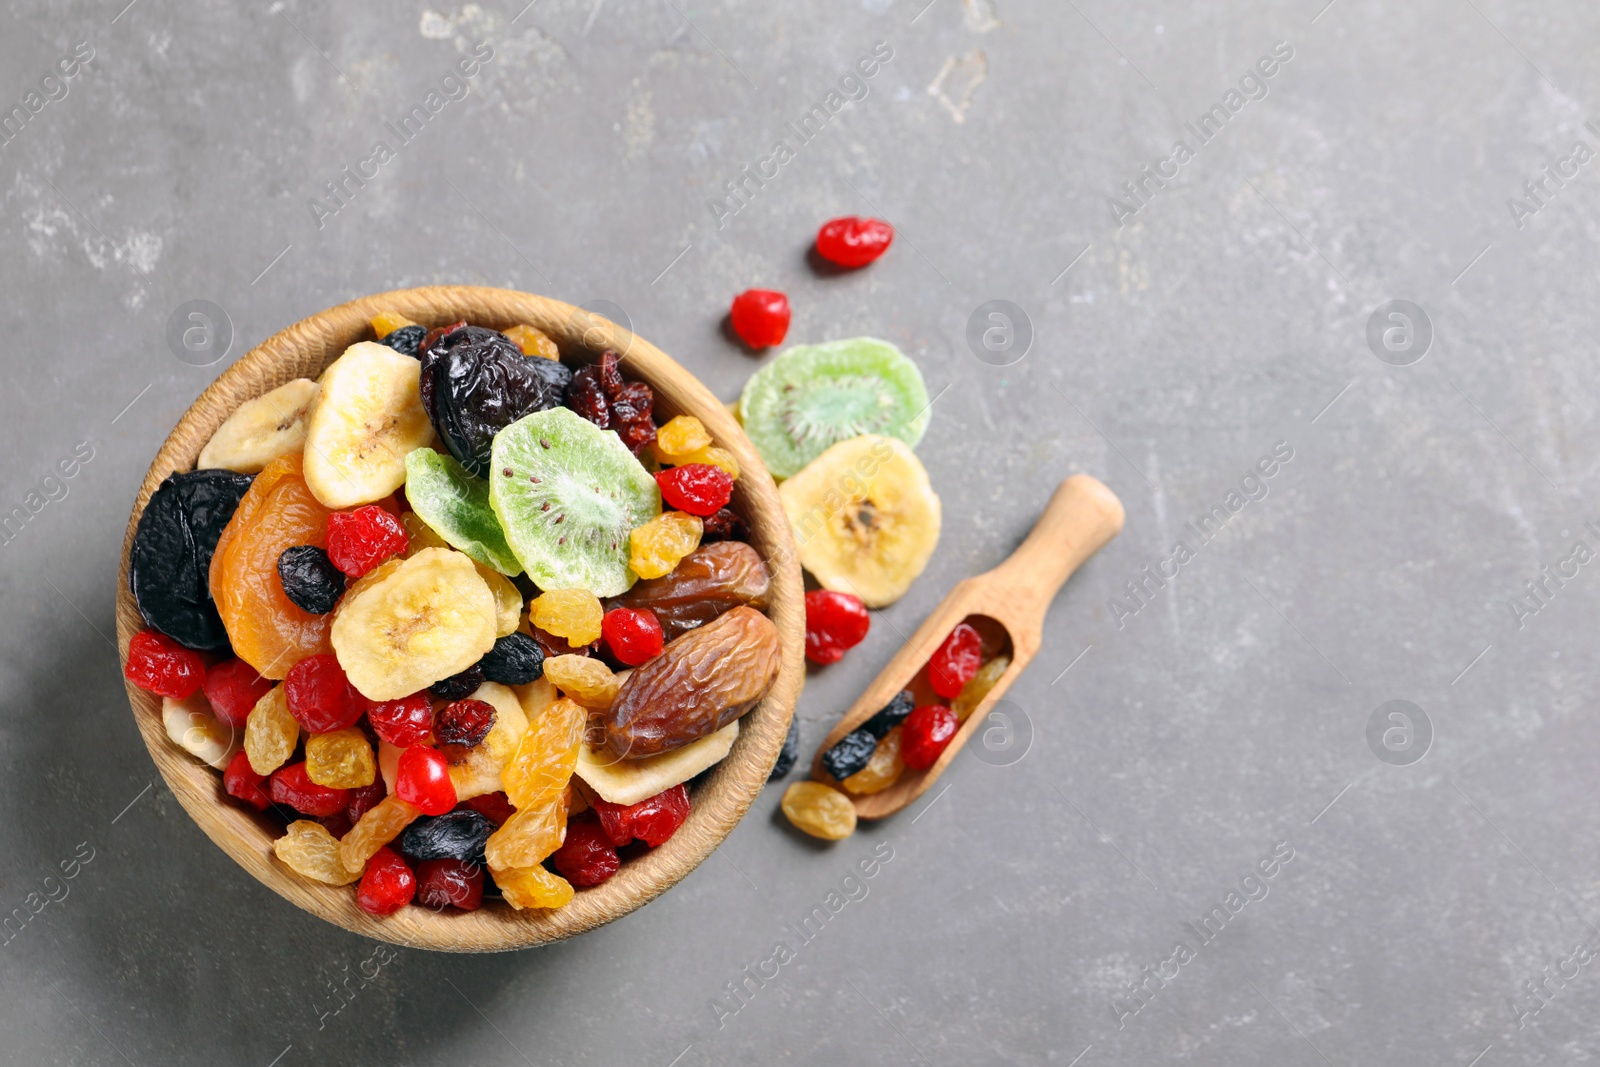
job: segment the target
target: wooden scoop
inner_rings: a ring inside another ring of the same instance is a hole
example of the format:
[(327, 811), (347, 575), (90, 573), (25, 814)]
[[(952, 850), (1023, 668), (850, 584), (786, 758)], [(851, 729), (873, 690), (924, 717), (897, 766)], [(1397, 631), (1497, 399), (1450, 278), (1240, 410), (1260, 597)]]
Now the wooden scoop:
[(862, 796), (847, 793), (861, 818), (880, 819), (903, 809), (935, 782), (1037, 652), (1045, 613), (1057, 590), (1081, 564), (1122, 530), (1124, 507), (1111, 490), (1095, 478), (1079, 474), (1063, 480), (1027, 538), (1010, 557), (989, 572), (961, 581), (931, 614), (824, 740), (813, 762), (812, 777), (820, 782), (834, 783), (821, 764), (821, 754), (891, 701), (903, 689), (912, 688), (919, 704), (950, 702), (933, 694), (922, 671), (928, 659), (959, 622), (968, 621), (983, 637), (985, 662), (995, 655), (1009, 655), (1010, 666), (963, 724), (935, 764), (924, 771), (905, 770), (894, 784), (879, 793)]

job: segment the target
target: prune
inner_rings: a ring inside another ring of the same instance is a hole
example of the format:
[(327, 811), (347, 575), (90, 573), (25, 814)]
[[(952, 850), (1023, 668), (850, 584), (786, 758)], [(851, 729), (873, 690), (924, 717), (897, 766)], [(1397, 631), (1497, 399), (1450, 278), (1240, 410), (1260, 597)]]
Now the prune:
[(277, 568), (285, 595), (301, 610), (314, 615), (325, 615), (333, 609), (346, 587), (346, 575), (333, 565), (326, 550), (313, 545), (296, 545), (285, 549), (278, 559)]
[(137, 526), (130, 554), (129, 585), (139, 609), (147, 624), (188, 647), (205, 651), (222, 651), (229, 647), (228, 636), (210, 592), (209, 570), (220, 537), (252, 482), (254, 477), (216, 468), (169, 475), (151, 496)]
[(459, 700), (469, 696), (479, 688), (485, 680), (486, 676), (481, 664), (476, 664), (459, 673), (433, 683), (428, 690), (434, 697), (447, 701)]
[(671, 642), (658, 657), (633, 670), (621, 687), (604, 718), (607, 744), (621, 758), (641, 758), (673, 750), (714, 732), (746, 713), (768, 691), (782, 666), (777, 629), (767, 617), (750, 607), (738, 607)]
[(791, 771), (797, 761), (799, 753), (799, 729), (797, 716), (792, 718), (780, 752), (768, 777), (768, 782), (785, 776)]
[(531, 683), (542, 676), (545, 653), (537, 641), (527, 634), (517, 632), (496, 639), (494, 646), (478, 663), (487, 680), (507, 685), (521, 685)]
[(407, 325), (394, 330), (380, 339), (381, 343), (404, 355), (418, 357), (420, 345), (428, 331), (425, 327), (418, 325)]
[(606, 609), (622, 607), (649, 610), (655, 615), (668, 642), (740, 605), (764, 610), (770, 601), (771, 575), (756, 549), (737, 540), (704, 545), (682, 558), (674, 570), (662, 578), (638, 581), (628, 592), (605, 602)]
[(703, 519), (703, 527), (702, 544), (728, 540), (743, 541), (748, 539), (748, 529), (740, 516), (730, 508), (724, 507), (714, 514)]
[(914, 696), (910, 690), (902, 690), (899, 694), (866, 721), (861, 728), (879, 739), (887, 735), (890, 730), (901, 723), (911, 713), (915, 706)]
[(878, 740), (872, 733), (862, 728), (858, 728), (847, 735), (823, 753), (821, 760), (822, 767), (836, 780), (841, 781), (866, 767), (872, 756)]
[(420, 818), (405, 829), (398, 840), (400, 851), (415, 860), (452, 859), (482, 862), (485, 844), (496, 827), (492, 821), (475, 810), (459, 809), (437, 816)]
[(421, 395), (424, 408), (451, 454), (471, 473), (480, 477), (487, 476), (494, 433), (526, 415), (560, 405), (573, 373), (557, 360), (526, 358), (514, 342), (497, 332), (467, 325), (433, 341), (421, 353)]

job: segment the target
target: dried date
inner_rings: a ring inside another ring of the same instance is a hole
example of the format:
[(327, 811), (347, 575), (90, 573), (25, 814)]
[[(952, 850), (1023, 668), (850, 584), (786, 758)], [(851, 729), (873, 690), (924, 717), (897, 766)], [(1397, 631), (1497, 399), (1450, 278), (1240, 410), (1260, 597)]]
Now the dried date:
[(664, 637), (669, 642), (741, 605), (764, 611), (770, 602), (771, 574), (755, 548), (733, 540), (704, 545), (684, 557), (672, 572), (664, 577), (637, 582), (627, 593), (606, 602), (606, 610), (619, 607), (651, 610), (662, 626)]

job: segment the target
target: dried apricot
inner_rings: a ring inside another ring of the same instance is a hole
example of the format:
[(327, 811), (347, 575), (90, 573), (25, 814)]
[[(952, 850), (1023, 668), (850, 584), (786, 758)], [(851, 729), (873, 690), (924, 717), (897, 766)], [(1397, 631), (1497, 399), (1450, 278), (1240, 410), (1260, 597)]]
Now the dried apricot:
[(372, 784), (376, 777), (376, 763), (372, 748), (365, 735), (360, 729), (354, 727), (313, 735), (306, 742), (306, 769), (311, 781), (319, 785), (336, 788), (361, 788)]
[(630, 567), (635, 574), (644, 579), (656, 579), (671, 573), (681, 560), (697, 548), (703, 533), (703, 523), (699, 517), (680, 511), (667, 511), (630, 532)]
[(546, 591), (531, 603), (529, 609), (530, 619), (533, 625), (568, 641), (575, 646), (587, 645), (599, 639), (602, 629), (603, 611), (598, 598), (587, 589), (571, 588)]

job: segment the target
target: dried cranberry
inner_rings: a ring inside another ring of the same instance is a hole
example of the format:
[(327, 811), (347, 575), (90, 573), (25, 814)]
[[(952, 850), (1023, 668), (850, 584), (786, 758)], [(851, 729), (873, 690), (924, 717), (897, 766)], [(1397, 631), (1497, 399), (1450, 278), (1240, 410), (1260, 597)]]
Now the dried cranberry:
[(629, 424), (651, 417), (653, 406), (653, 391), (649, 385), (641, 382), (628, 382), (620, 386), (615, 395), (609, 398), (613, 415), (619, 422)]
[(704, 518), (703, 525), (702, 544), (726, 540), (737, 540), (742, 541), (748, 539), (748, 529), (740, 516), (729, 508), (724, 507), (712, 515)]
[(901, 756), (905, 766), (913, 770), (925, 770), (936, 762), (957, 732), (959, 723), (954, 713), (944, 705), (924, 705), (913, 710), (903, 723), (901, 738)]
[(654, 848), (667, 841), (685, 820), (690, 812), (690, 799), (686, 786), (679, 784), (636, 804), (630, 806), (616, 805), (597, 798), (592, 805), (607, 836), (614, 845), (621, 846), (637, 838)]
[(341, 839), (353, 829), (354, 821), (349, 817), (348, 810), (342, 810), (329, 816), (319, 817), (316, 821), (326, 828), (334, 838)]
[(368, 711), (368, 718), (379, 738), (392, 745), (403, 748), (429, 740), (432, 731), (433, 709), (426, 692), (420, 692), (401, 699), (374, 704)]
[(285, 549), (279, 556), (277, 570), (284, 593), (293, 604), (310, 614), (322, 615), (332, 611), (346, 587), (346, 575), (334, 565), (325, 549), (312, 545), (295, 545)]
[(515, 812), (507, 796), (502, 790), (466, 799), (462, 803), (467, 807), (482, 814), (498, 826), (504, 823)]
[(206, 699), (218, 718), (229, 725), (238, 728), (243, 727), (250, 712), (261, 697), (273, 688), (274, 682), (261, 677), (252, 666), (240, 659), (233, 658), (214, 665), (206, 673), (203, 686)]
[(346, 512), (333, 512), (327, 518), (327, 551), (330, 561), (348, 577), (359, 578), (390, 557), (405, 551), (409, 544), (409, 537), (404, 527), (393, 514), (376, 504), (371, 504)]
[(458, 799), (445, 756), (436, 749), (415, 744), (403, 752), (398, 761), (394, 794), (414, 805), (427, 815), (441, 815), (455, 807)]
[(465, 911), (475, 911), (481, 904), (485, 881), (483, 867), (475, 862), (449, 858), (419, 861), (416, 868), (417, 883), (415, 901), (419, 905), (439, 909), (449, 906)]
[(181, 699), (193, 695), (204, 683), (206, 671), (205, 661), (200, 653), (183, 646), (169, 637), (154, 630), (146, 630), (132, 636), (123, 675), (137, 686), (161, 696)]
[(787, 333), (791, 319), (790, 305), (785, 294), (774, 290), (750, 289), (736, 296), (733, 300), (730, 313), (731, 323), (736, 334), (751, 348), (757, 349), (775, 346), (782, 343)]
[(977, 672), (981, 665), (981, 637), (970, 624), (964, 622), (957, 625), (935, 651), (928, 664), (929, 683), (935, 692), (946, 699), (954, 699)]
[(602, 635), (613, 656), (626, 666), (637, 666), (661, 653), (664, 645), (663, 629), (653, 613), (647, 609), (616, 608), (606, 613), (602, 621)]
[(282, 766), (269, 777), (269, 794), (272, 802), (286, 805), (303, 814), (314, 817), (330, 816), (344, 811), (348, 805), (350, 789), (324, 787), (312, 782), (303, 762)]
[(417, 880), (410, 867), (401, 855), (384, 845), (369, 861), (357, 889), (357, 902), (362, 911), (375, 915), (389, 915), (411, 902), (416, 892)]
[(433, 733), (448, 762), (458, 763), (465, 759), (469, 751), (485, 739), (493, 726), (496, 718), (495, 707), (484, 700), (462, 699), (444, 705), (434, 715)]
[(711, 516), (725, 506), (731, 497), (733, 479), (727, 472), (711, 464), (692, 463), (659, 471), (655, 476), (664, 499), (673, 507), (697, 516)]
[(469, 696), (479, 688), (485, 680), (485, 674), (481, 665), (476, 664), (459, 673), (434, 683), (429, 689), (430, 694), (439, 699), (449, 701), (462, 699)]
[(564, 843), (550, 858), (559, 873), (575, 886), (586, 887), (601, 884), (618, 871), (620, 860), (613, 844), (605, 831), (591, 813), (583, 813), (568, 822)]
[(346, 816), (352, 824), (358, 823), (365, 814), (388, 794), (381, 775), (370, 785), (350, 790), (350, 799), (345, 812)]
[(617, 399), (624, 383), (620, 370), (620, 357), (616, 351), (608, 349), (602, 353), (598, 366), (597, 364), (599, 380), (607, 400), (611, 402)]
[(350, 682), (333, 654), (318, 654), (301, 659), (289, 670), (284, 682), (284, 693), (289, 710), (298, 723), (310, 733), (325, 733), (354, 726), (367, 710), (368, 702)]
[(822, 590), (805, 593), (805, 615), (806, 619), (805, 650), (806, 658), (816, 664), (830, 664), (838, 661), (847, 650), (860, 643), (870, 630), (870, 619), (863, 601), (853, 594)]
[(253, 806), (258, 810), (264, 810), (271, 805), (271, 799), (262, 784), (267, 781), (266, 777), (256, 773), (251, 766), (246, 753), (241, 749), (231, 760), (223, 775), (225, 793)]
[(894, 236), (894, 229), (889, 223), (877, 219), (849, 216), (829, 220), (819, 230), (816, 242), (816, 249), (819, 255), (838, 266), (849, 269), (865, 266), (878, 258), (889, 248)]
[(566, 406), (585, 419), (604, 429), (610, 428), (611, 422), (610, 407), (601, 384), (599, 369), (586, 365), (574, 372), (572, 379), (566, 389), (564, 401)]

